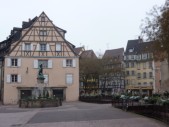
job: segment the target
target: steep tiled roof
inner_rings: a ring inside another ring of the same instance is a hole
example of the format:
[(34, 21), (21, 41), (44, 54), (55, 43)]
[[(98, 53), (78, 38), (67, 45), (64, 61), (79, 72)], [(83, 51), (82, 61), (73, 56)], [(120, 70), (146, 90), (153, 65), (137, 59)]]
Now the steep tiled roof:
[(84, 50), (80, 56), (80, 58), (97, 58), (97, 57), (94, 52), (93, 50), (86, 50), (85, 52)]
[(152, 52), (153, 48), (152, 49), (153, 43), (154, 42), (143, 42), (142, 39), (137, 39), (135, 40), (130, 40), (128, 41), (125, 53), (127, 55), (134, 54), (138, 54), (146, 52)]
[(153, 52), (153, 42), (142, 42), (144, 43), (140, 43), (135, 47), (136, 49), (136, 53), (138, 54), (146, 52)]
[[(136, 49), (136, 46), (143, 41), (141, 39), (137, 39), (135, 40), (128, 40), (128, 42), (126, 48), (125, 54), (135, 54), (136, 52), (135, 53)], [(129, 50), (133, 50), (133, 52), (129, 52)]]
[(22, 24), (22, 28), (24, 29), (30, 27), (33, 23), (34, 22), (35, 22), (38, 17), (37, 16), (28, 22), (23, 21)]
[(66, 33), (67, 31), (57, 26), (55, 26), (58, 30), (63, 32)]
[[(22, 28), (14, 27), (11, 31), (11, 33), (7, 39), (1, 42), (0, 43), (0, 54), (2, 50), (3, 51), (7, 51), (11, 44), (11, 43), (15, 42), (19, 40), (21, 36), (22, 30), (28, 28), (36, 21), (38, 17), (37, 16), (35, 17), (31, 20), (30, 19), (27, 23), (27, 21), (23, 21), (22, 24)], [(66, 33), (66, 30), (64, 30), (56, 26), (55, 27), (59, 32), (63, 32)], [(72, 49), (76, 47), (71, 43), (67, 41), (67, 42), (71, 47)]]
[(14, 27), (12, 31), (11, 29), (11, 33), (7, 39), (1, 42), (0, 43), (0, 53), (2, 49), (3, 50), (6, 50), (7, 51), (11, 44), (12, 43), (18, 41), (20, 39), (22, 30), (29, 27), (36, 21), (37, 17), (34, 18), (28, 22), (23, 22), (22, 24), (22, 28)]
[(105, 58), (115, 58), (116, 57), (120, 59), (121, 61), (123, 58), (124, 48), (117, 48), (119, 49), (106, 50), (103, 56), (103, 60)]

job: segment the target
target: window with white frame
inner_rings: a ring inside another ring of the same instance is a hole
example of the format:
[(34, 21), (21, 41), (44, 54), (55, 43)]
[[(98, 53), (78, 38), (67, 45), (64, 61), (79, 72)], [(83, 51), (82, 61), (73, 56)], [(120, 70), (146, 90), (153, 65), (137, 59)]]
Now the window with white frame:
[(149, 68), (152, 68), (152, 61), (149, 61)]
[(137, 55), (137, 60), (141, 60), (141, 55)]
[(7, 83), (20, 83), (21, 81), (21, 75), (15, 74), (10, 74), (12, 75), (7, 75)]
[(45, 60), (41, 59), (43, 60), (39, 59), (41, 60), (34, 60), (34, 64), (33, 62), (34, 68), (39, 68), (39, 65), (42, 64), (42, 67), (45, 68), (52, 68), (53, 64), (52, 60)]
[(142, 59), (147, 59), (147, 54), (145, 53), (143, 54), (142, 55)]
[(126, 59), (127, 60), (129, 60), (129, 56), (127, 54)]
[(130, 72), (128, 71), (126, 71), (126, 75), (129, 76), (130, 74)]
[(135, 56), (133, 55), (131, 55), (131, 60), (134, 60)]
[(129, 84), (129, 80), (126, 80), (126, 84), (128, 85)]
[(25, 51), (31, 51), (31, 44), (29, 43), (25, 43)]
[(135, 71), (132, 71), (132, 76), (136, 75), (135, 74)]
[(126, 63), (126, 68), (129, 68), (129, 63)]
[(18, 75), (14, 74), (12, 74), (11, 77), (11, 82), (13, 83), (18, 82)]
[(138, 78), (141, 78), (141, 74), (139, 72), (137, 75)]
[(150, 82), (150, 85), (153, 86), (153, 82)]
[(7, 58), (7, 66), (10, 67), (20, 67), (21, 65), (21, 59), (19, 58)]
[(146, 76), (146, 72), (143, 73), (143, 78), (144, 78), (148, 77)]
[(57, 43), (56, 46), (56, 51), (58, 52), (62, 51), (62, 47), (60, 43)]
[(38, 67), (42, 64), (43, 69), (44, 68), (48, 68), (48, 60), (38, 60)]
[(149, 72), (149, 78), (152, 78), (153, 77), (153, 73), (151, 72)]
[(143, 69), (146, 69), (146, 62), (144, 62), (143, 65)]
[(138, 85), (141, 85), (140, 81), (139, 83), (138, 81)]
[(63, 62), (63, 67), (76, 67), (76, 59), (64, 59)]
[(45, 30), (40, 30), (39, 33), (40, 36), (47, 36), (47, 31)]
[(73, 83), (73, 75), (71, 74), (66, 74), (66, 84), (68, 85), (72, 85)]
[(147, 85), (147, 82), (144, 82), (144, 85)]
[(73, 65), (73, 60), (71, 59), (66, 59), (66, 67), (72, 67)]
[(137, 69), (140, 69), (140, 63), (137, 63)]
[(40, 44), (40, 51), (47, 51), (47, 47), (46, 44)]
[(134, 65), (134, 62), (131, 62), (131, 66), (133, 69)]
[(18, 66), (18, 59), (11, 59), (11, 66), (15, 66), (13, 67)]

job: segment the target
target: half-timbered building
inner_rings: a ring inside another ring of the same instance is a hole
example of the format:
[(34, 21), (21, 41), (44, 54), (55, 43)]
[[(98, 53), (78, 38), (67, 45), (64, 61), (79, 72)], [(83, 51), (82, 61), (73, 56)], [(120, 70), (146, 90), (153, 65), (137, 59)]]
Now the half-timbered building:
[(107, 70), (105, 74), (100, 76), (100, 87), (105, 91), (107, 90), (108, 93), (115, 94), (123, 93), (125, 90), (125, 80), (124, 69), (124, 65), (123, 58), (124, 50), (123, 48), (120, 48), (116, 49), (106, 50), (104, 54), (102, 59), (105, 61), (104, 66), (105, 70)]
[(38, 68), (41, 63), (43, 66), (43, 72), (45, 79), (46, 88), (48, 89), (50, 96), (54, 96), (59, 97), (66, 101), (74, 101), (78, 100), (79, 92), (79, 57), (74, 51), (75, 46), (69, 42), (65, 39), (65, 35), (66, 31), (54, 25), (53, 23), (43, 11), (39, 16), (29, 20), (28, 22), (23, 22), (22, 28), (15, 28), (11, 31), (11, 35), (4, 41), (0, 43), (0, 53), (2, 61), (3, 68), (2, 70), (3, 74), (2, 89), (2, 96), (4, 104), (17, 104), (20, 99), (27, 97), (32, 96), (34, 92), (38, 89), (37, 78)]

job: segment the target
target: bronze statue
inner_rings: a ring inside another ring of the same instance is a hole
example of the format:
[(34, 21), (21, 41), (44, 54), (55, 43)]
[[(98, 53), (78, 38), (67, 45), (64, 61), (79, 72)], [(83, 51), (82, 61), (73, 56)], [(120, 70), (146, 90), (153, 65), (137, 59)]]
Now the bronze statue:
[(39, 65), (38, 78), (44, 78), (43, 71), (43, 65), (41, 64)]
[(39, 66), (39, 70), (38, 75), (41, 76), (43, 75), (43, 68), (41, 63)]

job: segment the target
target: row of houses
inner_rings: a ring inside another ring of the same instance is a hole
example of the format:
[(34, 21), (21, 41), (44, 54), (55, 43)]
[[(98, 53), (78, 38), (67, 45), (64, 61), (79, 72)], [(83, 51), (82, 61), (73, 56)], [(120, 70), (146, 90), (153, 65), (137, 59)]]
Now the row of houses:
[[(77, 48), (65, 38), (66, 30), (60, 28), (53, 24), (53, 23), (43, 11), (37, 18), (37, 16), (27, 21), (22, 22), (22, 27), (20, 28), (14, 27), (10, 34), (8, 38), (0, 43), (0, 93), (1, 101), (5, 104), (17, 104), (20, 99), (27, 97), (31, 97), (39, 88), (37, 80), (38, 71), (39, 65), (43, 64), (43, 72), (45, 79), (45, 86), (49, 93), (49, 96), (61, 97), (64, 101), (74, 101), (78, 100), (79, 96), (79, 75), (79, 58), (98, 58), (92, 50), (86, 50), (82, 47)], [(103, 83), (107, 89), (108, 87), (111, 93), (117, 93), (126, 91), (131, 92), (134, 94), (141, 93), (148, 94), (152, 94), (152, 92), (161, 92), (163, 84), (165, 84), (168, 78), (167, 63), (164, 61), (163, 63), (154, 61), (153, 56), (151, 49), (152, 42), (143, 42), (140, 38), (135, 40), (129, 40), (125, 52), (123, 48), (108, 50), (106, 50), (104, 54), (102, 59), (109, 58), (109, 61), (105, 63), (105, 67), (109, 69), (117, 68), (121, 68), (121, 70), (114, 73), (105, 81), (105, 77), (101, 74), (100, 76), (98, 85), (102, 88)]]
[[(105, 63), (105, 67), (109, 67), (107, 68), (112, 69), (119, 67), (122, 68), (120, 72), (111, 73), (113, 74), (107, 79), (106, 84), (106, 88), (110, 88), (112, 94), (114, 93), (118, 93), (126, 91), (129, 93), (137, 95), (151, 95), (154, 93), (162, 93), (168, 90), (169, 88), (168, 84), (169, 76), (168, 69), (168, 65), (166, 60), (163, 61), (155, 60), (153, 54), (153, 42), (145, 42), (140, 38), (133, 40), (128, 40), (125, 52), (123, 48), (116, 49), (106, 50), (102, 58), (103, 59), (109, 58), (109, 61)], [(87, 56), (91, 58), (97, 56), (95, 55), (91, 56), (90, 53), (93, 50), (89, 50), (85, 51), (86, 56)], [(99, 85), (103, 85), (102, 80), (100, 77), (100, 80)], [(83, 51), (81, 55), (83, 55), (80, 57), (84, 58)]]

